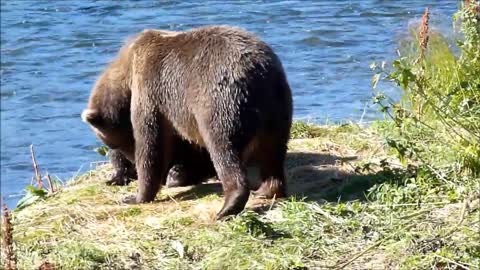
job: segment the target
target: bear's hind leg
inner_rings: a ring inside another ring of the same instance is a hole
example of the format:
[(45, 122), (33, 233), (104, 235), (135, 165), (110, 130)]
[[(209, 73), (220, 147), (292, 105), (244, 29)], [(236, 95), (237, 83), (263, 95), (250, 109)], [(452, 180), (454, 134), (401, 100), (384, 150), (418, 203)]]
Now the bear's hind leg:
[(250, 192), (246, 175), (245, 170), (242, 165), (239, 153), (240, 153), (224, 136), (224, 134), (213, 134), (210, 132), (205, 136), (204, 136), (211, 159), (213, 163), (219, 179), (221, 180), (224, 193), (224, 203), (222, 209), (217, 213), (216, 218), (221, 219), (227, 216), (237, 214), (244, 209), (249, 197)]
[(224, 204), (221, 210), (217, 214), (217, 219), (220, 219), (226, 216), (238, 214), (240, 212), (245, 208), (250, 192), (246, 178), (245, 170), (241, 166), (238, 156), (230, 150), (226, 150), (226, 152), (217, 152), (212, 155), (217, 173), (221, 181), (224, 192)]
[(284, 164), (287, 150), (286, 144), (277, 143), (279, 144), (264, 145), (264, 147), (257, 149), (258, 160), (261, 180), (262, 181), (260, 186), (257, 190), (253, 192), (254, 196), (262, 198), (280, 198), (286, 196), (286, 181), (284, 168)]

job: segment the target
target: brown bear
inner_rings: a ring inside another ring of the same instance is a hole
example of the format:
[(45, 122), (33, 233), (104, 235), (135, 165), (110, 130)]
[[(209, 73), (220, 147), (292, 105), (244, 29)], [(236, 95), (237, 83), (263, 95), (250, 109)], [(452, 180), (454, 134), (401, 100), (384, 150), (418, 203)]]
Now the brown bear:
[(197, 185), (211, 178), (216, 176), (215, 169), (207, 150), (201, 147), (193, 145), (189, 142), (179, 138), (177, 138), (172, 159), (172, 165), (169, 169), (165, 185), (168, 187), (175, 187), (182, 186)]
[(117, 149), (109, 149), (109, 155), (110, 161), (113, 167), (114, 172), (112, 178), (105, 182), (108, 185), (128, 185), (129, 182), (134, 179), (137, 179), (137, 174), (136, 169), (134, 164), (129, 160)]
[[(208, 152), (202, 148), (193, 146), (188, 142), (180, 139), (175, 148), (173, 160), (167, 176), (166, 183), (161, 183), (169, 187), (177, 187), (195, 185), (199, 184), (211, 178), (216, 176), (215, 170), (209, 156)], [(129, 160), (117, 149), (111, 149), (109, 152), (109, 157), (114, 170), (113, 177), (106, 182), (107, 185), (128, 185), (130, 181), (137, 179), (137, 172), (134, 164)]]
[[(224, 26), (206, 26), (183, 32), (175, 32), (156, 30), (145, 30), (136, 36), (121, 49), (118, 56), (106, 69), (94, 85), (87, 108), (82, 112), (82, 118), (91, 125), (98, 137), (110, 148), (117, 149), (130, 160), (134, 160), (138, 174), (138, 190), (133, 202), (140, 203), (153, 201), (168, 172), (168, 167), (175, 153), (175, 141), (181, 139), (205, 148), (208, 152), (224, 191), (224, 203), (216, 218), (239, 213), (244, 209), (250, 193), (245, 171), (246, 164), (259, 166), (262, 183), (254, 194), (266, 197), (282, 197), (286, 195), (284, 164), (292, 119), (292, 100), (291, 91), (281, 62), (270, 46), (250, 33), (236, 27)], [(135, 145), (127, 144), (133, 140)]]

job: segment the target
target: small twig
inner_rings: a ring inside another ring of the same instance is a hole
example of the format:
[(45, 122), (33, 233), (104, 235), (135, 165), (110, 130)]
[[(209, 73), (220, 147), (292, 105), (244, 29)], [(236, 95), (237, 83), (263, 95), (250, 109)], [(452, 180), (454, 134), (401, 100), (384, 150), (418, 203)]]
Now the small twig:
[(322, 215), (332, 221), (337, 224), (339, 224), (343, 223), (343, 221), (331, 215), (327, 212), (322, 209), (316, 205), (310, 205), (309, 208), (317, 213)]
[(343, 269), (351, 263), (366, 253), (370, 250), (378, 246), (388, 239), (389, 238), (385, 238), (383, 239), (378, 241), (369, 247), (365, 249), (361, 252), (356, 255), (351, 259), (345, 263), (341, 265), (337, 268), (335, 269)]
[(366, 113), (367, 104), (366, 102), (363, 110), (363, 112), (359, 121), (358, 123), (360, 126), (363, 122), (364, 117)]
[(452, 182), (448, 180), (444, 177), (431, 166), (429, 165), (426, 166), (432, 171), (430, 172), (432, 172), (440, 179), (444, 181), (444, 182), (448, 184), (452, 184)]
[[(372, 249), (380, 245), (384, 242), (390, 239), (397, 234), (393, 233), (388, 236), (384, 238), (379, 240), (372, 245), (362, 251), (358, 253), (354, 256), (348, 261), (338, 267), (338, 269), (342, 269), (344, 268)], [(431, 209), (427, 209), (429, 210), (424, 210), (418, 211), (412, 214), (405, 216), (400, 219), (404, 220), (407, 220), (419, 215), (427, 212), (433, 210)], [(405, 231), (417, 225), (416, 223), (412, 223), (404, 228), (403, 230)]]
[(417, 216), (421, 215), (425, 213), (427, 213), (433, 210), (431, 207), (430, 209), (426, 209), (420, 210), (411, 214), (406, 215), (399, 218), (399, 220), (405, 220), (410, 219)]
[(171, 195), (167, 193), (167, 195), (172, 201), (178, 205), (180, 205), (178, 201), (174, 199)]
[(271, 198), (271, 203), (269, 208), (268, 211), (270, 211), (273, 207), (276, 197), (276, 195), (275, 193), (272, 199)]
[[(402, 204), (390, 204), (392, 205), (386, 204), (381, 204), (371, 205), (367, 206), (370, 208), (374, 208), (387, 207), (389, 208), (402, 207), (417, 206), (420, 204), (416, 203), (404, 203)], [(432, 202), (430, 203), (421, 203), (420, 205), (423, 206), (433, 205), (434, 206), (439, 205), (439, 206), (443, 205), (450, 204), (450, 202)]]
[(35, 154), (33, 149), (33, 145), (34, 144), (30, 145), (31, 159), (32, 159), (35, 175), (35, 180), (36, 178), (38, 188), (43, 188), (43, 186), (40, 173), (38, 167), (38, 165), (36, 161)]
[(461, 268), (462, 269), (467, 270), (471, 269), (465, 265), (467, 264), (465, 264), (456, 262), (452, 260), (437, 254), (435, 254), (433, 255), (444, 260)]
[[(354, 261), (356, 260), (372, 249), (380, 245), (391, 238), (395, 235), (397, 234), (393, 233), (392, 234), (380, 240), (379, 240), (372, 245), (362, 251), (358, 253), (354, 256), (348, 261), (341, 265), (337, 268), (335, 269), (343, 269)], [(407, 230), (417, 225), (414, 223), (404, 228), (404, 230)]]
[(465, 218), (466, 212), (467, 212), (468, 200), (465, 199), (461, 209), (460, 218), (457, 224), (450, 230), (444, 235), (442, 236), (445, 238), (449, 236), (455, 232), (461, 225), (463, 222)]
[[(72, 177), (72, 179), (75, 179), (80, 173), (83, 168), (83, 165), (81, 165), (79, 169), (77, 171)], [(92, 169), (91, 165), (92, 163), (90, 165), (90, 169)], [(97, 163), (99, 163), (98, 161)]]
[(463, 223), (468, 206), (468, 201), (469, 200), (465, 199), (463, 204), (462, 206), (460, 218), (459, 223), (458, 221), (457, 226), (459, 226)]
[(49, 187), (48, 191), (50, 192), (48, 193), (53, 193), (55, 192), (54, 187), (50, 176), (47, 171), (46, 176), (47, 182)]

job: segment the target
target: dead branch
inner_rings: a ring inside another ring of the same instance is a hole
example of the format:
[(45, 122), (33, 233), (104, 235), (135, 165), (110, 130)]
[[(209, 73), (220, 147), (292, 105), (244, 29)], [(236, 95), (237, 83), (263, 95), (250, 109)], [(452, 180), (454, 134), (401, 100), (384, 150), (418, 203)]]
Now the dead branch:
[(35, 174), (35, 178), (37, 182), (37, 187), (39, 188), (43, 188), (43, 186), (41, 176), (39, 171), (37, 162), (36, 161), (35, 154), (33, 149), (33, 145), (34, 144), (30, 145), (31, 158), (32, 160)]
[(47, 182), (49, 187), (48, 189), (49, 193), (53, 193), (55, 192), (54, 187), (50, 176), (47, 171), (46, 176)]

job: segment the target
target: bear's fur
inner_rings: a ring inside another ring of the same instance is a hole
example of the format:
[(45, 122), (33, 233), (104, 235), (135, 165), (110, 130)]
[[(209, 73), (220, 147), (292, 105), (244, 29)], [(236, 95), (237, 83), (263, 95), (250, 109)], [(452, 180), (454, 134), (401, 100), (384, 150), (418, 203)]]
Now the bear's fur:
[[(207, 149), (223, 187), (225, 199), (217, 218), (238, 213), (244, 208), (249, 196), (249, 185), (245, 175), (245, 167), (247, 163), (259, 166), (262, 183), (255, 194), (267, 197), (283, 197), (286, 193), (284, 165), (292, 118), (292, 101), (291, 92), (280, 60), (268, 45), (251, 34), (238, 28), (226, 26), (207, 26), (184, 32), (175, 32), (156, 30), (144, 30), (120, 50), (118, 57), (109, 65), (97, 81), (92, 91), (87, 109), (82, 113), (82, 118), (91, 125), (98, 137), (111, 148), (117, 149), (136, 164), (139, 184), (135, 202), (140, 203), (153, 201), (161, 185), (165, 181), (175, 150), (175, 141), (180, 138)], [(126, 142), (134, 140), (134, 147)], [(126, 133), (132, 132), (133, 138)]]

